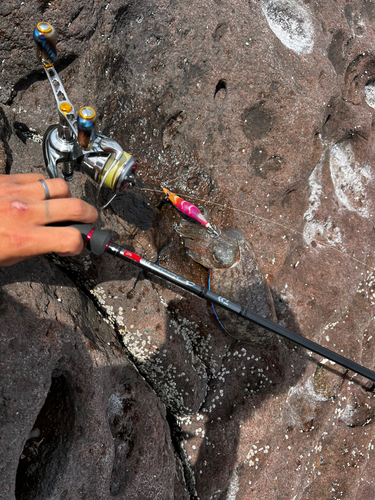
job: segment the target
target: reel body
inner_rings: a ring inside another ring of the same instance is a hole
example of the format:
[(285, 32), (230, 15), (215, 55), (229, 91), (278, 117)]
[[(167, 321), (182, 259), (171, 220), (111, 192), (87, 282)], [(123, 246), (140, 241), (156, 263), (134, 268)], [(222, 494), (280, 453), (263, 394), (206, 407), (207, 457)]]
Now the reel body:
[(52, 178), (59, 177), (59, 166), (63, 177), (67, 181), (72, 179), (75, 171), (82, 171), (97, 183), (96, 204), (99, 205), (99, 195), (103, 187), (107, 187), (114, 193), (111, 198), (103, 207), (107, 206), (111, 201), (127, 187), (135, 183), (135, 174), (138, 164), (136, 158), (123, 150), (117, 142), (99, 133), (95, 133), (96, 115), (94, 109), (88, 106), (80, 108), (77, 116), (60, 79), (54, 67), (54, 62), (56, 58), (56, 36), (55, 31), (49, 23), (42, 22), (37, 25), (33, 35), (36, 46), (37, 57), (43, 65), (54, 95), (59, 116), (59, 123), (48, 128), (43, 139), (43, 155), (48, 174)]

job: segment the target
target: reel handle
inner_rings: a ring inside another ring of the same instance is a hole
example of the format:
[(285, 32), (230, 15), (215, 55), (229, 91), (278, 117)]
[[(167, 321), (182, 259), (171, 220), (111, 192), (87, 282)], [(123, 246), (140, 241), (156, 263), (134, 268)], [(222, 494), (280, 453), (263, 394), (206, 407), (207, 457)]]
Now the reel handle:
[(35, 29), (33, 35), (36, 46), (38, 60), (42, 63), (54, 95), (59, 116), (59, 123), (48, 128), (43, 140), (43, 153), (48, 174), (52, 178), (58, 177), (58, 166), (61, 167), (63, 177), (67, 181), (72, 179), (75, 170), (80, 170), (93, 179), (97, 184), (96, 204), (99, 208), (99, 194), (103, 187), (108, 188), (114, 193), (108, 202), (100, 208), (105, 208), (110, 202), (128, 186), (133, 185), (135, 181), (135, 172), (137, 168), (137, 159), (130, 154), (125, 152), (117, 142), (101, 134), (95, 134), (96, 113), (94, 109), (88, 106), (81, 107), (77, 116), (54, 66), (57, 54), (56, 47), (56, 33), (53, 27), (47, 22), (40, 22)]

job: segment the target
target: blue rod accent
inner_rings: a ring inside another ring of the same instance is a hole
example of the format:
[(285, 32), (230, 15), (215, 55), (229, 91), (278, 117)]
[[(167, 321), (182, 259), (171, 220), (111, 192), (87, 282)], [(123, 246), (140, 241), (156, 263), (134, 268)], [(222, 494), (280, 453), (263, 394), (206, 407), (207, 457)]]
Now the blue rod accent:
[[(234, 338), (233, 336), (229, 334), (223, 325), (218, 317), (218, 316), (215, 309), (214, 304), (211, 302), (212, 309), (217, 320), (220, 326), (225, 332), (226, 333), (233, 338)], [(208, 285), (208, 290), (210, 290), (210, 283), (211, 273), (211, 269), (209, 270)]]

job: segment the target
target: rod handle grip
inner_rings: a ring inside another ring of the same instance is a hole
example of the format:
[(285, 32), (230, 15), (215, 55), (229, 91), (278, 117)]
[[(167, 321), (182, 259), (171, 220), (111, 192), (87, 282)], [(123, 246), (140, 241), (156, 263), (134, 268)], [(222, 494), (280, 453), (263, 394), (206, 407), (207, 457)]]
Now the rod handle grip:
[(102, 230), (96, 229), (92, 224), (76, 223), (72, 223), (68, 226), (78, 229), (81, 233), (84, 244), (89, 251), (96, 255), (100, 255), (104, 254), (112, 238), (109, 232)]
[(109, 232), (103, 230), (97, 229), (91, 224), (86, 223), (70, 222), (62, 222), (50, 224), (50, 226), (67, 227), (73, 227), (79, 230), (82, 236), (83, 242), (85, 246), (88, 250), (96, 255), (103, 255), (106, 251), (109, 244), (112, 238)]

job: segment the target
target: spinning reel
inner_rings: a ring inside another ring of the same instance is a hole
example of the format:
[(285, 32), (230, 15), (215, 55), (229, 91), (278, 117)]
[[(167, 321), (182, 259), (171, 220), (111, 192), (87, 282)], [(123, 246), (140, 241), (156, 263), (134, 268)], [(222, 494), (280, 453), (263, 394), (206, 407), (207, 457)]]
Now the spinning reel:
[(38, 60), (42, 63), (51, 86), (55, 99), (59, 116), (59, 123), (48, 128), (43, 139), (43, 152), (45, 164), (50, 178), (58, 178), (58, 165), (61, 169), (63, 178), (67, 181), (71, 180), (75, 170), (84, 172), (98, 184), (96, 195), (96, 204), (99, 205), (99, 194), (104, 186), (113, 191), (113, 195), (103, 208), (109, 205), (113, 199), (127, 187), (135, 183), (135, 172), (138, 165), (135, 157), (124, 151), (117, 142), (101, 134), (95, 132), (96, 113), (93, 108), (87, 106), (80, 108), (77, 116), (54, 66), (56, 55), (56, 33), (53, 27), (47, 22), (40, 22), (34, 31), (33, 36), (36, 46)]

